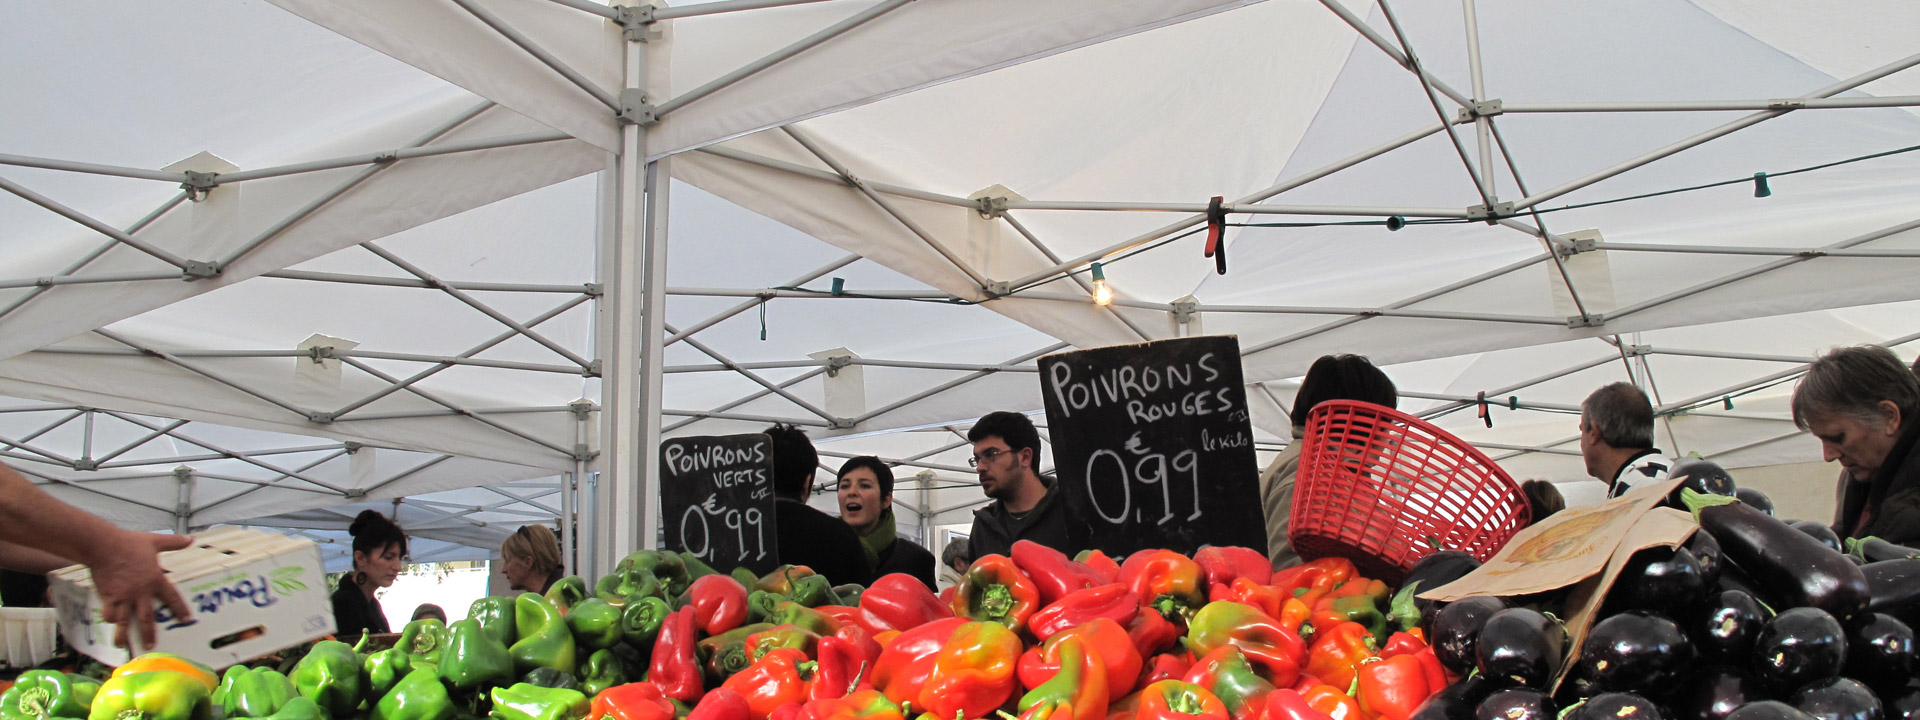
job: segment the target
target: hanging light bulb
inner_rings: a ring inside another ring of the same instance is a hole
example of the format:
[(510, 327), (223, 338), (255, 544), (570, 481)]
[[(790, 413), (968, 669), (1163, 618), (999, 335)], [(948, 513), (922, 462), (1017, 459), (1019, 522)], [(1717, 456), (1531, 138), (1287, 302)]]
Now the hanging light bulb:
[(1094, 262), (1091, 266), (1094, 299), (1097, 305), (1105, 306), (1110, 305), (1113, 299), (1113, 294), (1105, 279), (1102, 263)]

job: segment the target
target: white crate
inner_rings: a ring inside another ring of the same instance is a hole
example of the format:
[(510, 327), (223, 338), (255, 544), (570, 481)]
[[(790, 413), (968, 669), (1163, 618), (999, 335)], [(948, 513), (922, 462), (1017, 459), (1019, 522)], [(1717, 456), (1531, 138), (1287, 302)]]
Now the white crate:
[[(192, 547), (160, 554), (160, 563), (194, 614), (189, 623), (176, 622), (164, 607), (156, 608), (157, 640), (152, 650), (172, 653), (202, 662), (218, 669), (331, 634), (336, 628), (318, 549), (308, 540), (243, 528), (219, 528), (197, 535)], [(131, 654), (113, 645), (114, 626), (102, 621), (102, 608), (88, 571), (79, 565), (54, 572), (51, 577), (60, 630), (74, 648), (110, 665), (124, 664)]]
[(57, 620), (56, 610), (49, 608), (0, 608), (0, 666), (10, 666), (16, 668), (31, 668), (51, 658), (55, 651)]

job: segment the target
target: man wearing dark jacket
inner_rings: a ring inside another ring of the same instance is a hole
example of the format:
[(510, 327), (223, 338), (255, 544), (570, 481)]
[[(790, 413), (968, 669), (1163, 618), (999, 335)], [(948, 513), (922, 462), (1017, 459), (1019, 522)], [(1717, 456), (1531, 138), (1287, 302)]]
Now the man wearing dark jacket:
[(1915, 447), (1920, 440), (1920, 379), (1890, 351), (1877, 345), (1836, 348), (1813, 362), (1795, 390), (1791, 405), (1794, 422), (1820, 440), (1825, 461), (1840, 463), (1839, 501), (1833, 528), (1841, 537), (1875, 536), (1901, 545), (1920, 541), (1920, 454)]
[(1039, 475), (1040, 460), (1039, 435), (1031, 422), (1024, 414), (1002, 411), (983, 416), (970, 430), (968, 436), (973, 445), (973, 455), (969, 462), (976, 468), (984, 493), (994, 501), (976, 512), (969, 538), (969, 550), (975, 560), (989, 554), (1008, 555), (1014, 542), (1022, 539), (1031, 540), (1071, 555), (1077, 551), (1070, 539), (1065, 507), (1056, 483), (1049, 483)]
[(836, 585), (854, 583), (865, 585), (873, 580), (872, 572), (860, 539), (846, 523), (806, 504), (818, 462), (818, 455), (804, 431), (791, 425), (777, 424), (764, 431), (772, 441), (773, 450), (776, 533), (781, 563), (807, 566)]

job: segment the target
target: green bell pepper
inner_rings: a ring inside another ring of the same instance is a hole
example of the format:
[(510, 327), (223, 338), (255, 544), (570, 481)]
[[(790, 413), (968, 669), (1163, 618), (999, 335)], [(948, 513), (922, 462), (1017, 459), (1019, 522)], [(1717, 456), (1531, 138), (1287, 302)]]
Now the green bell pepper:
[(77, 694), (75, 676), (48, 670), (30, 670), (20, 675), (12, 687), (0, 696), (0, 718), (7, 720), (43, 720), (47, 718), (87, 718), (90, 704), (100, 685), (99, 681), (93, 681), (84, 698)]
[(753, 662), (746, 647), (748, 636), (775, 627), (767, 623), (753, 623), (699, 641), (696, 656), (703, 660), (703, 674), (708, 687), (717, 687), (726, 679), (745, 668)]
[(631, 553), (616, 566), (616, 573), (623, 566), (630, 568), (647, 570), (660, 582), (666, 595), (677, 595), (685, 592), (691, 582), (685, 562), (679, 554), (669, 551), (642, 550)]
[(589, 708), (589, 698), (578, 690), (547, 688), (522, 683), (506, 688), (497, 688), (491, 691), (492, 708), (489, 716), (497, 720), (577, 720), (585, 717)]
[(832, 591), (838, 598), (840, 602), (838, 604), (851, 607), (857, 607), (866, 587), (856, 583), (832, 586)]
[(173, 671), (151, 671), (131, 673), (110, 679), (102, 685), (91, 706), (88, 716), (89, 720), (209, 720), (211, 716), (210, 690), (200, 678)]
[(764, 590), (751, 590), (748, 597), (748, 623), (770, 622), (776, 611), (776, 605), (788, 601), (785, 596), (775, 592)]
[(517, 672), (524, 673), (538, 667), (548, 667), (569, 673), (576, 669), (576, 647), (570, 629), (558, 608), (546, 598), (534, 593), (523, 593), (516, 600), (516, 623), (520, 639), (508, 648)]
[(622, 636), (627, 644), (649, 652), (667, 616), (671, 611), (666, 602), (659, 597), (644, 597), (636, 600), (627, 606), (622, 612), (620, 624)]
[(810, 608), (826, 605), (842, 605), (842, 601), (833, 591), (830, 581), (824, 576), (815, 574), (794, 578), (792, 582), (792, 589), (788, 596), (789, 600)]
[(471, 605), (467, 619), (477, 621), (488, 633), (504, 645), (509, 645), (518, 640), (515, 619), (515, 598), (507, 597), (485, 597), (477, 600)]
[(455, 713), (454, 705), (446, 687), (441, 681), (436, 671), (420, 667), (410, 673), (374, 704), (371, 714), (371, 720), (451, 720)]
[(290, 697), (279, 711), (263, 720), (326, 720), (318, 706), (310, 699), (298, 696)]
[(839, 626), (839, 622), (818, 611), (791, 601), (780, 601), (774, 607), (774, 611), (767, 622), (777, 625), (793, 625), (821, 636), (834, 634)]
[(287, 676), (271, 668), (250, 669), (244, 666), (233, 666), (226, 671), (219, 686), (213, 693), (212, 704), (223, 710), (227, 718), (266, 718), (279, 712), (291, 698), (297, 695), (294, 685)]
[(569, 575), (554, 582), (545, 593), (545, 597), (564, 613), (589, 595), (584, 579), (576, 575)]
[(708, 575), (720, 574), (716, 570), (693, 554), (683, 551), (676, 553), (685, 569), (688, 586), (698, 578)]
[(608, 648), (619, 642), (623, 637), (621, 623), (623, 609), (614, 606), (596, 597), (582, 600), (565, 613), (565, 620), (579, 649), (589, 651)]
[(437, 665), (443, 653), (448, 637), (445, 625), (438, 619), (427, 618), (413, 621), (406, 625), (394, 647), (402, 650), (411, 657), (414, 665), (422, 664)]
[(575, 675), (550, 668), (536, 668), (521, 678), (520, 683), (546, 688), (579, 689), (580, 685), (579, 680)]
[(649, 571), (638, 569), (631, 569), (623, 571), (617, 570), (613, 573), (603, 577), (595, 584), (595, 597), (618, 607), (624, 607), (642, 597), (658, 597), (664, 594), (664, 586)]
[(626, 664), (610, 649), (602, 649), (592, 653), (581, 667), (581, 690), (590, 697), (596, 696), (602, 691), (610, 687), (628, 682), (629, 674)]
[(759, 581), (759, 577), (750, 570), (744, 567), (736, 567), (729, 573), (733, 578), (743, 586), (751, 590)]
[(439, 669), (440, 675), (457, 689), (464, 692), (489, 685), (503, 685), (511, 683), (514, 676), (514, 663), (506, 644), (496, 638), (479, 620), (470, 619), (454, 622), (450, 627), (448, 646), (443, 654)]
[[(363, 684), (368, 702), (376, 703), (412, 672), (416, 667), (413, 656), (403, 650), (400, 645), (388, 649), (379, 651), (367, 656), (363, 664)], [(419, 667), (432, 668), (438, 666), (422, 662)]]
[(323, 641), (315, 644), (295, 668), (291, 676), (299, 695), (315, 701), (324, 715), (343, 718), (354, 713), (362, 701), (362, 664), (353, 647), (337, 641)]

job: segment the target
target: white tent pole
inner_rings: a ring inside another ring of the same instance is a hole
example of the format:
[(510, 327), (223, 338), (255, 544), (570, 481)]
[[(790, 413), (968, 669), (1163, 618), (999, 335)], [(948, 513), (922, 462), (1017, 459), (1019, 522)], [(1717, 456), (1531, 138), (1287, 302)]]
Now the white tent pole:
[[(1555, 269), (1567, 291), (1583, 324), (1594, 324), (1594, 319), (1588, 309), (1571, 274), (1567, 270), (1562, 254), (1563, 249), (1573, 247), (1572, 242), (1549, 231), (1539, 212), (1530, 209), (1528, 214), (1534, 225), (1531, 229), (1511, 219), (1503, 218), (1496, 221), (1503, 226), (1521, 230), (1538, 237), (1553, 260)], [(1488, 131), (1499, 150), (1518, 192), (1524, 195), (1528, 192), (1527, 185), (1497, 125), (1492, 118), (1480, 117), (1480, 121)]]
[[(400, 411), (383, 413), (365, 413), (355, 415), (351, 420), (364, 421), (414, 418), (462, 416), (491, 416), (495, 415), (564, 413), (572, 411), (570, 406), (542, 406), (494, 407), (477, 409), (454, 407), (448, 408), (445, 403), (436, 403), (442, 405), (443, 410)], [(572, 452), (566, 453), (571, 458)]]
[[(1321, 0), (1322, 4), (1405, 69), (1415, 72), (1415, 64), (1398, 48), (1388, 41), (1363, 20), (1344, 7), (1339, 0)], [(1463, 107), (1473, 106), (1472, 100), (1436, 78), (1426, 78), (1425, 83)]]
[[(1551, 257), (1552, 253), (1546, 253), (1523, 260), (1392, 303), (1386, 309), (1399, 309), (1535, 265)], [(1301, 340), (1365, 320), (1366, 316), (1354, 316), (1262, 343), (1242, 350), (1243, 357)]]
[(445, 285), (429, 273), (401, 257), (378, 246), (372, 240), (360, 244), (364, 248), (406, 272), (430, 284), (459, 301), (512, 329), (523, 336), (584, 368), (590, 368), (591, 362), (563, 346), (464, 292)]
[[(710, 411), (706, 416), (711, 416), (715, 413), (721, 413), (773, 394), (772, 390), (762, 389), (751, 394), (723, 404)], [(823, 366), (802, 374), (779, 384), (783, 388), (792, 386), (811, 379), (827, 372), (828, 368)], [(707, 418), (700, 415), (691, 415), (685, 419), (664, 427), (662, 433), (669, 433)]]
[[(93, 460), (96, 468), (104, 467), (109, 461), (150, 441), (160, 437), (169, 435), (173, 431), (190, 423), (186, 420), (175, 420), (174, 422), (164, 427), (151, 430), (145, 435), (125, 444)], [(91, 454), (90, 447), (87, 454)]]
[(523, 146), (570, 140), (572, 136), (556, 132), (538, 132), (451, 142), (429, 146), (410, 146), (399, 149), (348, 156), (304, 163), (241, 171), (219, 175), (215, 178), (222, 184), (227, 184), (365, 165), (380, 165), (396, 161)]
[(561, 509), (558, 520), (558, 525), (563, 575), (577, 574), (573, 537), (574, 529), (575, 500), (573, 495), (574, 489), (574, 472), (562, 473)]
[[(1484, 101), (1486, 97), (1480, 42), (1477, 24), (1477, 10), (1475, 0), (1462, 0), (1463, 16), (1473, 99)], [(1494, 171), (1490, 126), (1491, 118), (1476, 113), (1474, 117), (1480, 170), (1480, 192), (1483, 197), (1491, 198), (1496, 196), (1496, 175)]]
[[(1584, 362), (1543, 375), (1485, 392), (1489, 403), (1495, 402), (1495, 396), (1504, 395), (1529, 387), (1560, 378), (1613, 362), (1615, 358), (1610, 354), (1600, 358)], [(1427, 419), (1474, 404), (1479, 398), (1471, 400), (1463, 400), (1420, 412), (1420, 417)]]
[(177, 271), (154, 271), (152, 272), (134, 272), (94, 275), (82, 277), (64, 276), (46, 276), (13, 280), (0, 280), (0, 289), (33, 288), (49, 288), (55, 286), (71, 286), (168, 280), (179, 281), (183, 275)]
[[(743, 367), (696, 339), (687, 338), (686, 343), (702, 353), (719, 362), (728, 369), (765, 388), (774, 392), (790, 402), (830, 423), (838, 424), (841, 420), (790, 392), (769, 381), (747, 368)], [(676, 332), (670, 323), (661, 323), (668, 334)], [(664, 373), (665, 367), (657, 369)]]
[[(189, 198), (189, 193), (182, 191), (124, 230), (129, 234), (136, 233)], [(100, 257), (117, 245), (117, 241), (110, 239), (62, 270), (57, 277), (64, 280)], [(0, 318), (4, 318), (37, 297), (51, 289), (51, 282), (35, 288), (9, 303), (4, 308), (0, 308)]]
[(1465, 147), (1451, 125), (1449, 115), (1441, 105), (1433, 87), (1433, 80), (1419, 61), (1415, 52), (1386, 0), (1375, 0), (1405, 53), (1409, 68), (1414, 71), (1421, 85), (1422, 96), (1427, 99), (1436, 115), (1470, 179), (1476, 192), (1481, 198), (1484, 207), (1491, 211), (1494, 206), (1494, 197), (1491, 193), (1491, 168), (1476, 168)]
[(261, 276), (282, 279), (375, 286), (433, 289), (443, 286), (465, 291), (570, 294), (587, 294), (591, 292), (590, 286), (585, 284), (548, 284), (458, 281), (441, 280), (439, 286), (417, 278), (412, 278), (294, 270), (289, 269), (261, 273)]
[[(583, 367), (415, 354), (356, 350), (350, 351), (334, 350), (332, 357), (342, 359), (350, 357), (358, 358), (496, 368), (571, 375), (580, 375), (588, 371)], [(313, 354), (297, 350), (208, 350), (204, 351), (172, 351), (177, 358), (310, 358)], [(54, 355), (145, 357), (146, 353), (129, 348), (57, 347), (39, 348), (29, 352)]]
[[(854, 29), (906, 4), (913, 0), (884, 0), (863, 11), (696, 88), (659, 104), (654, 110), (657, 116), (664, 117), (674, 110), (707, 96)], [(657, 19), (660, 11), (655, 11)]]
[[(845, 179), (831, 172), (741, 151), (723, 146), (709, 146), (698, 149), (698, 152), (839, 185), (845, 185)], [(869, 188), (891, 195), (966, 208), (979, 208), (979, 203), (964, 198), (870, 180), (865, 180)]]
[(452, 0), (459, 6), (543, 64), (615, 112), (621, 111), (620, 101), (604, 88), (600, 87), (501, 19), (470, 0)]
[(187, 362), (167, 351), (161, 350), (132, 341), (104, 328), (97, 328), (93, 332), (114, 341), (145, 352), (166, 362), (248, 395), (282, 408), (303, 418), (309, 418), (312, 413), (280, 399)]
[[(766, 302), (764, 297), (742, 303), (728, 310), (710, 317), (676, 332), (665, 341), (665, 345), (670, 346), (697, 333)], [(862, 258), (857, 254), (850, 254), (838, 260), (786, 283), (787, 286), (800, 286), (847, 266)], [(669, 294), (673, 294), (670, 287)]]
[(805, 418), (795, 418), (756, 414), (731, 413), (705, 410), (688, 410), (662, 409), (662, 415), (703, 419), (714, 419), (773, 424), (783, 423), (806, 427), (833, 428), (834, 424), (828, 421)]
[[(425, 369), (402, 381), (334, 410), (332, 414), (336, 421), (369, 404), (454, 366), (450, 363), (442, 362), (433, 367)], [(529, 321), (527, 326), (536, 326), (587, 301), (589, 296), (581, 295)], [(460, 354), (457, 358), (466, 359), (519, 335), (516, 331), (509, 330)]]
[(837, 296), (824, 291), (687, 287), (668, 287), (665, 293), (670, 296), (708, 297), (746, 297), (764, 300), (779, 298), (857, 300), (894, 299), (965, 300), (947, 293), (936, 291), (864, 291)]
[[(1366, 317), (1403, 317), (1566, 326), (1566, 319), (1557, 317), (1410, 309), (1387, 307), (1374, 308), (1323, 306), (1256, 306), (1228, 305), (1216, 306), (1201, 304), (1195, 307), (1195, 312), (1252, 314), (1348, 315)], [(1069, 302), (1086, 300), (1070, 295), (1027, 291), (1020, 293), (1014, 297)], [(1168, 311), (1172, 309), (1170, 304), (1115, 298), (1113, 305)]]
[[(1771, 262), (1651, 299), (1608, 313), (1604, 317), (1608, 320), (1613, 320), (1685, 298), (1741, 280), (1810, 260), (1813, 256), (1800, 255)], [(1913, 220), (1899, 225), (1857, 236), (1826, 247), (1832, 249), (1843, 249), (1903, 233), (1920, 227), (1920, 220)]]
[(184, 181), (186, 177), (185, 173), (159, 171), (136, 168), (8, 154), (0, 154), (0, 165), (5, 165), (83, 173), (177, 183)]
[[(650, 544), (641, 540), (641, 524), (647, 502), (639, 496), (642, 486), (638, 457), (654, 450), (640, 445), (642, 419), (640, 353), (642, 341), (641, 319), (644, 263), (642, 253), (645, 126), (627, 123), (621, 127), (620, 153), (613, 158), (612, 182), (603, 181), (602, 207), (609, 211), (611, 225), (602, 227), (600, 256), (602, 295), (597, 315), (602, 380), (600, 453), (597, 462), (608, 498), (602, 503), (609, 508), (605, 529), (597, 528), (596, 542), (607, 551), (597, 559), (597, 574), (609, 572), (613, 561)], [(625, 87), (644, 93), (647, 44), (629, 39), (624, 46)]]
[(137, 238), (128, 233), (112, 227), (5, 178), (0, 176), (0, 190), (4, 190), (32, 203), (66, 218), (139, 251), (183, 270), (189, 267), (189, 262), (174, 254)]
[[(780, 128), (790, 137), (842, 177), (847, 184), (852, 186), (967, 276), (978, 288), (985, 289), (991, 284), (988, 280), (918, 224), (912, 220), (876, 191), (868, 187), (845, 166), (829, 154), (806, 134), (793, 125)], [(896, 0), (903, 3), (912, 0)]]
[(619, 20), (621, 16), (619, 12), (606, 5), (582, 0), (549, 0), (561, 5), (593, 14), (611, 20)]
[[(655, 18), (660, 20), (684, 17), (688, 17), (738, 11), (816, 3), (826, 0), (724, 0), (716, 2), (661, 8), (655, 11)], [(555, 0), (571, 4), (579, 0)]]
[(1788, 256), (1804, 258), (1825, 257), (1848, 258), (1920, 258), (1920, 250), (1890, 249), (1886, 250), (1838, 248), (1782, 247), (1716, 246), (1686, 245), (1664, 245), (1602, 242), (1595, 244), (1595, 248), (1626, 252), (1638, 252), (1754, 256)]
[[(960, 378), (955, 379), (874, 410), (854, 419), (856, 425), (905, 406), (963, 385), (995, 373), (995, 371), (984, 370), (974, 372)], [(1069, 343), (1059, 342), (1038, 350), (1018, 356), (1006, 364), (1017, 364), (1070, 347)]]
[[(483, 414), (468, 409), (415, 386), (407, 386), (405, 391), (484, 425), (566, 456), (572, 457), (573, 453), (571, 449), (565, 448), (533, 435), (488, 419)], [(351, 357), (339, 359), (344, 363), (389, 383), (397, 384), (401, 380)], [(372, 419), (372, 416), (360, 416), (360, 420)]]
[[(998, 216), (1024, 238), (1051, 262), (1057, 264), (1062, 260), (1059, 256), (1021, 223), (1010, 212), (1000, 212)], [(1108, 305), (1103, 307), (1114, 318), (1124, 324), (1142, 341), (1148, 341), (1154, 339), (1149, 333), (1117, 308)], [(1087, 278), (1076, 274), (1067, 276), (1091, 299), (1097, 292)]]
[[(641, 534), (639, 547), (656, 547), (661, 529), (660, 513), (655, 506), (661, 495), (658, 448), (662, 439), (664, 370), (664, 340), (666, 336), (666, 287), (667, 283), (671, 176), (670, 168), (671, 158), (662, 158), (646, 164), (646, 200), (644, 238), (646, 302), (642, 319), (640, 358), (642, 372), (639, 446), (640, 488), (637, 520)], [(634, 155), (629, 160), (639, 161), (644, 155)], [(644, 147), (635, 147), (636, 151), (643, 153)]]
[(1502, 110), (1506, 114), (1524, 113), (1674, 112), (1839, 109), (1903, 107), (1920, 106), (1920, 95), (1860, 97), (1813, 97), (1736, 100), (1681, 100), (1586, 102), (1556, 101), (1503, 103)]
[[(1530, 195), (1516, 202), (1515, 209), (1525, 209), (1718, 138), (1787, 113), (1792, 109), (1776, 109), (1753, 114), (1651, 151), (1634, 158), (1542, 192)], [(1841, 93), (1920, 64), (1920, 54), (1916, 54), (1806, 94), (1805, 98), (1823, 98)]]
[(359, 490), (357, 492), (363, 495), (374, 493), (387, 486), (439, 464), (452, 459), (452, 455), (442, 454), (432, 459)]
[[(1374, 147), (1247, 196), (1234, 200), (1235, 204), (1256, 203), (1310, 183), (1410, 144), (1445, 129), (1446, 125), (1436, 123)], [(1050, 267), (1009, 283), (1015, 288), (1029, 285), (1111, 255), (1132, 249), (1205, 222), (1205, 215), (1198, 215), (1160, 228), (1105, 248)]]
[[(1315, 206), (1309, 205), (1269, 205), (1253, 203), (1223, 204), (1225, 212), (1240, 214), (1384, 217), (1396, 216), (1426, 218), (1465, 219), (1470, 215), (1463, 209), (1420, 207)], [(1064, 210), (1089, 211), (1203, 213), (1209, 210), (1209, 203), (1159, 203), (1025, 200), (1009, 198), (1005, 203), (1006, 210)]]
[[(591, 481), (587, 479), (589, 455), (589, 423), (595, 408), (592, 402), (583, 398), (574, 403), (576, 453), (573, 471), (563, 494), (571, 504), (569, 511), (563, 515), (563, 521), (578, 530), (574, 544), (563, 546), (570, 573), (582, 575), (590, 582), (597, 580), (599, 573), (593, 562), (593, 551), (596, 541), (596, 529), (595, 516), (597, 512), (589, 487)], [(583, 502), (582, 492), (588, 493)]]

